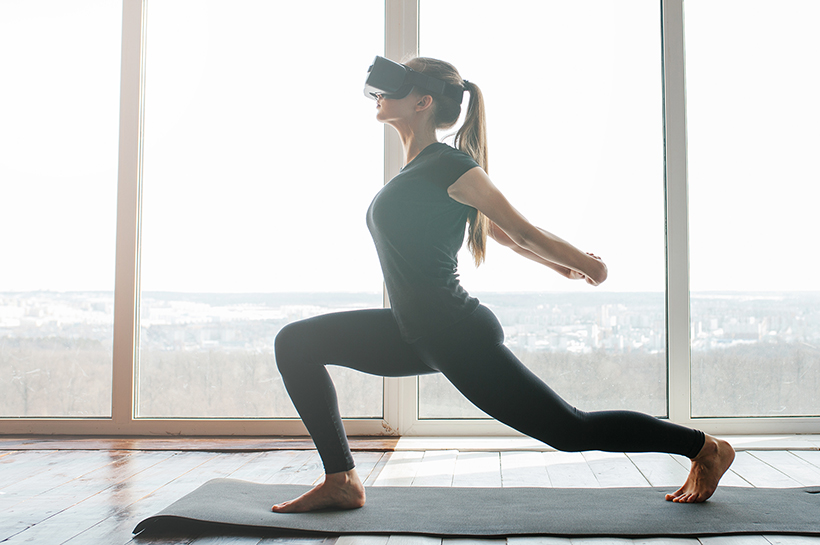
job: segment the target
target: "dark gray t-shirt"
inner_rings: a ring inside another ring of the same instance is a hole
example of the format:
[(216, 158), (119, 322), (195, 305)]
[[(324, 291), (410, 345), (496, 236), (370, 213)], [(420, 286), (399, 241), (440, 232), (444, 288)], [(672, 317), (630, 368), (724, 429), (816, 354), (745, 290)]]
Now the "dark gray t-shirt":
[(393, 312), (405, 342), (412, 342), (454, 323), (472, 313), (480, 303), (460, 286), (457, 271), (457, 254), (463, 243), (468, 215), (473, 209), (452, 199), (447, 192), (448, 187), (465, 173), (478, 165), (469, 155), (440, 142), (426, 147), (376, 194), (367, 212), (367, 223), (376, 246)]

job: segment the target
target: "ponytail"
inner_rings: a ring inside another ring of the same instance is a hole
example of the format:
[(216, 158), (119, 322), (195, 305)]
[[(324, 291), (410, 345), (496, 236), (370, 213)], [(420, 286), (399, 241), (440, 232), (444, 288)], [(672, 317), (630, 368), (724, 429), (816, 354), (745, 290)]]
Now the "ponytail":
[[(481, 166), (484, 171), (488, 172), (488, 153), (484, 103), (482, 94), (478, 86), (464, 79), (464, 86), (469, 95), (469, 102), (465, 120), (462, 126), (457, 132), (455, 138), (456, 147), (468, 154)], [(486, 241), (489, 228), (489, 219), (477, 209), (469, 214), (468, 248), (473, 256), (476, 267), (484, 261), (486, 254)]]
[[(455, 136), (455, 146), (472, 157), (484, 171), (488, 171), (488, 162), (485, 111), (482, 93), (478, 86), (471, 82), (463, 80), (454, 66), (443, 61), (424, 57), (417, 57), (403, 63), (414, 70), (454, 85), (461, 86), (470, 94), (465, 121)], [(486, 241), (489, 228), (489, 219), (478, 210), (472, 209), (468, 217), (469, 224), (467, 245), (478, 267), (484, 260), (486, 252)], [(429, 93), (433, 96), (435, 110), (434, 119), (435, 129), (445, 129), (453, 126), (457, 121), (461, 112), (461, 105), (445, 95)]]

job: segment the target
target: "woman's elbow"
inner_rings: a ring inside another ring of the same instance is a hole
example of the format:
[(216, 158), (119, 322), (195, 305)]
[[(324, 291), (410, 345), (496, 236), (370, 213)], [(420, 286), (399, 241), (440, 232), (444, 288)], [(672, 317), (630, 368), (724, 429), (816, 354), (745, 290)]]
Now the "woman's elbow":
[(510, 248), (515, 248), (519, 245), (515, 241), (493, 222), (490, 222), (489, 229), (488, 233), (491, 238), (501, 245)]

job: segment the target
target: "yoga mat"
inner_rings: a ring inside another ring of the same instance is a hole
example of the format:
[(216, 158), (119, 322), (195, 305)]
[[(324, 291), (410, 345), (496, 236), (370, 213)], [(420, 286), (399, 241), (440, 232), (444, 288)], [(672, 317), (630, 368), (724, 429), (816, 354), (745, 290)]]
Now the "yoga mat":
[(335, 535), (350, 534), (408, 534), (485, 537), (533, 535), (558, 536), (621, 536), (625, 537), (725, 535), (730, 534), (781, 534), (820, 535), (820, 487), (780, 489), (721, 487), (709, 501), (699, 504), (680, 504), (664, 501), (664, 495), (674, 489), (662, 488), (605, 488), (601, 489), (375, 487), (367, 488), (367, 503), (362, 509), (294, 514), (280, 514), (269, 511), (273, 504), (296, 497), (311, 487), (295, 485), (266, 485), (230, 479), (216, 479), (208, 482), (159, 513), (140, 522), (133, 533), (156, 527), (166, 531), (174, 525), (194, 521), (244, 527)]

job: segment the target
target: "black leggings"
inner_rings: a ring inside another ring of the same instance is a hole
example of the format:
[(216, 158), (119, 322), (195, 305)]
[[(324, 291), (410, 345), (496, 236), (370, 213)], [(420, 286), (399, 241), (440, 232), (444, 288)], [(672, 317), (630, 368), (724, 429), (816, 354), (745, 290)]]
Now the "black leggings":
[(611, 411), (583, 412), (570, 405), (517, 359), (503, 343), (503, 329), (490, 310), (481, 306), (468, 317), (438, 333), (409, 344), (402, 339), (390, 309), (372, 309), (327, 314), (289, 324), (280, 331), (275, 340), (276, 361), (289, 394), (320, 454), (326, 473), (346, 471), (355, 467), (338, 408), (335, 390), (325, 366), (331, 364), (352, 368), (369, 374), (391, 377), (413, 376), (441, 372), (465, 397), (490, 416), (519, 431), (563, 451), (666, 452), (694, 458), (704, 444), (704, 433), (633, 411)]

